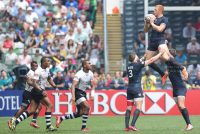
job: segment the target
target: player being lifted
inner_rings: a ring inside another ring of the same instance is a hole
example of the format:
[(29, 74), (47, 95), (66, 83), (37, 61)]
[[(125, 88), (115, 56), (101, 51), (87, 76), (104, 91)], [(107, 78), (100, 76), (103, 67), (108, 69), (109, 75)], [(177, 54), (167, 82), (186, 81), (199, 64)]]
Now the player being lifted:
[(92, 131), (86, 128), (86, 123), (88, 118), (88, 114), (90, 109), (90, 107), (87, 101), (86, 97), (86, 93), (85, 91), (87, 87), (89, 82), (90, 82), (91, 89), (91, 93), (90, 100), (93, 101), (94, 99), (94, 92), (95, 94), (94, 85), (94, 77), (92, 71), (90, 71), (92, 68), (91, 64), (88, 60), (84, 60), (82, 63), (83, 70), (78, 71), (75, 76), (73, 80), (72, 87), (71, 87), (72, 89), (71, 94), (72, 92), (72, 97), (70, 101), (70, 102), (74, 103), (75, 101), (77, 106), (78, 111), (74, 113), (66, 115), (66, 116), (59, 117), (58, 115), (56, 118), (56, 127), (58, 128), (60, 127), (60, 123), (64, 120), (68, 119), (72, 119), (77, 118), (82, 116), (82, 126), (81, 131)]
[[(189, 117), (188, 111), (185, 107), (185, 106), (184, 102), (185, 104), (186, 89), (187, 91), (186, 86), (183, 81), (180, 73), (180, 69), (175, 66), (171, 63), (170, 62), (166, 62), (169, 76), (169, 78), (172, 84), (173, 88), (173, 96), (176, 103), (187, 125), (185, 129), (183, 130), (190, 130), (194, 129), (192, 125), (191, 124)], [(175, 57), (176, 57), (176, 50), (174, 49), (170, 49), (169, 51), (172, 56)]]
[(46, 131), (56, 131), (57, 129), (52, 126), (51, 123), (51, 118), (52, 104), (47, 96), (48, 96), (45, 90), (45, 87), (47, 80), (51, 86), (54, 87), (54, 88), (59, 95), (59, 90), (56, 86), (51, 77), (49, 71), (50, 62), (48, 58), (43, 57), (41, 60), (41, 68), (38, 68), (35, 72), (33, 78), (28, 82), (34, 87), (31, 91), (31, 96), (32, 100), (31, 101), (31, 105), (30, 110), (23, 112), (20, 116), (15, 122), (13, 119), (12, 124), (12, 130), (15, 131), (16, 129), (16, 125), (17, 125), (22, 121), (29, 117), (30, 115), (34, 114), (36, 110), (40, 103), (44, 105), (46, 108), (45, 116), (46, 118)]
[[(137, 129), (135, 125), (136, 121), (138, 118), (142, 109), (143, 97), (144, 97), (142, 92), (141, 83), (142, 73), (141, 75), (142, 68), (149, 65), (158, 59), (165, 53), (165, 49), (161, 49), (159, 53), (160, 54), (158, 54), (150, 59), (145, 61), (140, 60), (136, 54), (137, 53), (133, 52), (128, 56), (128, 60), (131, 62), (128, 67), (127, 70), (129, 81), (127, 91), (127, 109), (125, 115), (125, 127), (124, 131), (141, 131)], [(129, 126), (130, 115), (135, 101), (136, 107), (136, 111), (135, 109), (134, 114), (131, 125)], [(146, 58), (147, 54), (143, 57)]]
[[(30, 79), (34, 76), (34, 72), (38, 67), (38, 65), (36, 61), (32, 61), (31, 64), (31, 69), (26, 75), (24, 78), (24, 82), (26, 83), (26, 87), (22, 95), (22, 103), (20, 108), (15, 114), (12, 118), (12, 119), (8, 121), (8, 125), (10, 130), (12, 130), (12, 123), (11, 125), (12, 120), (16, 120), (25, 110), (26, 112), (26, 110), (30, 104), (31, 100), (31, 90), (33, 89), (33, 85), (30, 85), (33, 83), (29, 83)], [(32, 121), (30, 124), (32, 126), (36, 128), (40, 128), (36, 123), (36, 119), (42, 107), (41, 103), (38, 108), (34, 114)]]
[[(146, 51), (147, 55), (146, 60), (148, 60), (152, 57), (157, 53), (157, 49), (159, 51), (162, 49), (166, 49), (166, 51), (160, 58), (163, 62), (167, 61), (176, 66), (179, 67), (183, 74), (186, 78), (186, 79), (188, 78), (188, 74), (185, 68), (181, 66), (181, 64), (177, 62), (174, 58), (170, 56), (169, 58), (168, 54), (169, 56), (169, 51), (166, 44), (165, 43), (164, 36), (164, 32), (168, 23), (168, 19), (167, 18), (163, 16), (164, 11), (164, 7), (161, 5), (156, 5), (156, 7), (154, 9), (154, 14), (156, 18), (152, 17), (150, 17), (150, 22), (149, 24), (146, 20), (146, 24), (144, 26), (144, 32), (148, 32), (152, 29), (150, 41), (150, 43)], [(156, 71), (162, 76), (162, 84), (163, 86), (166, 81), (167, 74), (161, 71), (159, 67), (154, 63), (153, 63), (149, 65), (149, 66)]]

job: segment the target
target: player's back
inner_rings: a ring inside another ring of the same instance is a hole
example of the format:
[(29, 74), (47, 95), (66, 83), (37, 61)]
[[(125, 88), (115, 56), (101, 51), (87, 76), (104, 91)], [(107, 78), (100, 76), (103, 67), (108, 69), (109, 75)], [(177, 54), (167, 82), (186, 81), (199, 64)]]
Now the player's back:
[[(159, 32), (154, 29), (152, 29), (151, 36), (150, 40), (155, 40), (164, 39), (164, 34), (165, 30), (164, 30), (161, 32)], [(154, 23), (155, 25), (160, 26), (161, 24), (165, 24), (167, 27), (168, 21), (168, 20), (165, 16), (161, 16), (163, 17), (157, 18), (156, 19)]]
[(129, 64), (129, 65), (127, 69), (128, 77), (129, 79), (128, 88), (126, 89), (130, 90), (134, 90), (141, 89), (141, 80), (142, 76), (141, 71), (144, 66), (144, 61), (142, 62), (133, 63)]
[[(32, 70), (30, 70), (25, 76), (28, 81), (28, 77), (33, 78), (34, 75), (34, 71)], [(29, 92), (34, 88), (27, 83), (29, 82), (26, 82), (26, 86), (25, 90), (29, 91)]]

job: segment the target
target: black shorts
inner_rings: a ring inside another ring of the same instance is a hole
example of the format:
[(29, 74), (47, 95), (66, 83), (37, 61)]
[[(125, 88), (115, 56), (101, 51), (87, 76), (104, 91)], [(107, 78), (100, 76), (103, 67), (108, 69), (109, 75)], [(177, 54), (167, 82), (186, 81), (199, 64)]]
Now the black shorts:
[(21, 106), (23, 106), (27, 108), (30, 104), (31, 100), (31, 92), (30, 92), (26, 90), (25, 89), (22, 95), (22, 102)]
[(184, 96), (186, 96), (187, 89), (186, 88), (180, 89), (182, 88), (178, 89), (173, 89), (173, 97)]
[(75, 88), (75, 100), (77, 105), (78, 105), (82, 102), (87, 100), (86, 93), (86, 92), (77, 88)]
[(40, 101), (41, 100), (47, 96), (43, 96), (43, 94), (38, 90), (34, 88), (33, 88), (31, 92), (31, 97), (35, 102), (39, 103)]
[(132, 90), (127, 90), (127, 100), (133, 100), (139, 98), (143, 98), (144, 97), (142, 91), (142, 89), (137, 89), (136, 91)]
[(157, 40), (150, 40), (150, 43), (147, 49), (148, 50), (153, 51), (157, 51), (158, 50), (158, 46), (162, 44), (165, 44), (165, 40), (163, 39), (159, 39)]

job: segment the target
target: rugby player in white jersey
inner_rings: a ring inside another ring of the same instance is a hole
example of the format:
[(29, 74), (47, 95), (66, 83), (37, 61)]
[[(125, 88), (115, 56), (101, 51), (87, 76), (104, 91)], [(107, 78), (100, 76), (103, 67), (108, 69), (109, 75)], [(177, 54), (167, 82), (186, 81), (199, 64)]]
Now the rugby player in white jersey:
[[(30, 104), (31, 100), (31, 90), (33, 89), (33, 85), (30, 84), (33, 84), (28, 82), (32, 79), (33, 75), (34, 77), (34, 72), (38, 67), (38, 65), (36, 61), (32, 61), (31, 64), (31, 69), (26, 75), (24, 78), (24, 83), (26, 83), (26, 87), (22, 95), (22, 103), (20, 108), (15, 114), (12, 118), (11, 120), (7, 121), (10, 131), (12, 128), (12, 123), (11, 125), (12, 120), (16, 120), (25, 110), (26, 112), (26, 110)], [(36, 124), (36, 119), (42, 107), (41, 103), (38, 108), (34, 114), (32, 121), (30, 124), (32, 126), (36, 128), (40, 128), (41, 127)]]
[(70, 119), (74, 119), (82, 116), (82, 126), (81, 131), (92, 131), (86, 128), (86, 123), (88, 118), (88, 114), (90, 109), (90, 107), (87, 101), (86, 94), (85, 90), (86, 90), (87, 87), (89, 82), (90, 82), (91, 89), (91, 93), (90, 100), (93, 101), (94, 99), (94, 92), (95, 94), (94, 85), (94, 77), (92, 71), (90, 71), (92, 68), (90, 61), (86, 60), (85, 59), (82, 63), (82, 65), (83, 69), (77, 72), (73, 80), (72, 87), (71, 86), (72, 92), (71, 90), (72, 96), (72, 97), (70, 101), (71, 102), (74, 104), (76, 102), (77, 107), (78, 111), (61, 117), (57, 116), (56, 119), (56, 127), (58, 128), (60, 127), (60, 123), (64, 120)]
[(54, 128), (51, 124), (51, 118), (52, 104), (47, 96), (48, 96), (45, 90), (45, 87), (47, 80), (51, 86), (55, 88), (56, 91), (59, 95), (59, 90), (56, 86), (51, 77), (50, 74), (49, 70), (50, 62), (48, 58), (43, 57), (41, 60), (41, 68), (38, 68), (35, 72), (31, 82), (30, 82), (34, 87), (31, 91), (31, 96), (32, 100), (31, 101), (31, 105), (30, 110), (23, 112), (20, 116), (16, 121), (12, 121), (12, 130), (15, 131), (16, 131), (16, 125), (17, 125), (22, 121), (27, 118), (31, 115), (34, 114), (37, 108), (40, 103), (44, 105), (46, 108), (45, 116), (46, 118), (46, 131), (56, 131), (57, 129), (58, 128)]

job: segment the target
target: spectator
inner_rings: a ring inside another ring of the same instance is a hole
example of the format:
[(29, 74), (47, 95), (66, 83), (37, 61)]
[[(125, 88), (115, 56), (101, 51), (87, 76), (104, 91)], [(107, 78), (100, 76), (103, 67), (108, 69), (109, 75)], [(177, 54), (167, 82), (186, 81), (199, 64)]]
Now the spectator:
[(70, 10), (73, 8), (75, 8), (78, 12), (78, 3), (74, 0), (70, 0), (66, 2), (65, 5), (69, 11)]
[(200, 32), (200, 15), (198, 18), (198, 22), (194, 23), (194, 27), (196, 31)]
[[(76, 14), (73, 14), (72, 17), (73, 22), (77, 27), (77, 25), (80, 20), (78, 19)], [(71, 27), (70, 26), (70, 28), (71, 28)]]
[(88, 21), (86, 21), (86, 16), (85, 15), (81, 15), (80, 20), (82, 20), (78, 22), (77, 27), (81, 28), (82, 30), (84, 26), (84, 24), (85, 20), (86, 22), (86, 28), (91, 28), (90, 23)]
[(89, 37), (84, 33), (82, 33), (82, 31), (79, 27), (78, 30), (77, 28), (78, 32), (75, 37), (76, 43), (80, 44), (80, 42), (83, 42), (85, 40), (89, 42)]
[(45, 15), (47, 16), (46, 21), (47, 23), (51, 23), (54, 22), (53, 19), (52, 15), (53, 16), (52, 12), (49, 12)]
[(59, 70), (58, 66), (57, 68), (56, 65), (56, 61), (53, 60), (52, 63), (52, 68), (50, 70), (51, 76), (55, 76), (56, 74)]
[(172, 48), (172, 32), (171, 28), (167, 27), (166, 28), (164, 35), (164, 39), (168, 41), (168, 42), (167, 45), (168, 43), (168, 48)]
[(200, 45), (197, 41), (196, 43), (196, 39), (197, 38), (193, 37), (191, 39), (191, 43), (190, 41), (187, 45), (187, 52), (190, 53), (200, 53)]
[(26, 40), (26, 37), (24, 28), (21, 28), (20, 30), (20, 34), (23, 39)]
[(53, 50), (57, 50), (60, 49), (59, 40), (57, 39), (56, 38), (53, 42), (52, 50), (53, 48)]
[(191, 75), (195, 76), (196, 75), (199, 70), (200, 72), (200, 65), (196, 63), (193, 64), (188, 66), (188, 67), (187, 71), (189, 75)]
[[(41, 32), (39, 28), (35, 22), (34, 22), (31, 24), (33, 28), (33, 32), (35, 33), (37, 37), (41, 34)], [(35, 19), (35, 18), (34, 17), (34, 19)]]
[(22, 24), (20, 19), (19, 18), (15, 21), (17, 22), (13, 25), (12, 24), (13, 28), (14, 29), (17, 30), (15, 29), (19, 29), (23, 28)]
[(85, 21), (90, 22), (90, 27), (92, 27), (92, 20), (91, 20), (89, 15), (87, 15), (85, 10), (82, 10), (81, 13), (81, 15), (87, 16), (86, 17)]
[(68, 31), (68, 30), (65, 25), (64, 26), (62, 21), (60, 21), (59, 28), (59, 30), (64, 32), (67, 33)]
[(49, 39), (53, 40), (54, 39), (54, 35), (51, 33), (49, 28), (46, 28), (46, 31), (47, 39)]
[(54, 9), (58, 9), (57, 10), (60, 15), (62, 11), (63, 12), (67, 13), (67, 8), (63, 5), (62, 5), (61, 1), (58, 1), (57, 7)]
[(39, 41), (37, 39), (36, 34), (32, 34), (32, 38), (28, 41), (28, 47), (27, 48), (29, 49), (38, 48), (39, 44)]
[(3, 32), (2, 34), (2, 29), (0, 29), (0, 40), (5, 38), (5, 34)]
[(6, 53), (7, 52), (9, 48), (13, 47), (14, 49), (14, 44), (13, 40), (11, 40), (9, 36), (11, 35), (7, 34), (6, 35), (6, 40), (2, 42), (2, 48), (1, 48), (4, 53)]
[(63, 76), (62, 75), (61, 71), (58, 71), (57, 74), (57, 78), (56, 76), (53, 80), (55, 84), (56, 84), (58, 88), (64, 88), (65, 86), (65, 81)]
[(95, 35), (94, 37), (94, 41), (91, 43), (97, 46), (98, 48), (102, 48), (103, 44), (103, 43), (100, 39), (98, 35)]
[(110, 82), (111, 84), (112, 80), (110, 73), (107, 73), (106, 76), (106, 87), (110, 87)]
[(187, 56), (183, 54), (183, 52), (182, 51), (178, 51), (176, 58), (177, 61), (183, 65), (187, 65)]
[(35, 55), (32, 55), (32, 59), (36, 59), (37, 64), (40, 65), (40, 60), (41, 62), (42, 57), (39, 52), (39, 50), (36, 50)]
[(84, 60), (87, 60), (89, 55), (88, 54), (88, 46), (87, 48), (86, 44), (81, 45), (83, 46), (79, 45), (78, 47), (78, 51), (77, 49), (75, 56), (75, 60), (76, 59), (82, 60), (80, 59)]
[(146, 70), (145, 72), (145, 76), (142, 77), (142, 80), (141, 85), (143, 85), (143, 90), (156, 90), (156, 77), (155, 76), (150, 74), (150, 70)]
[(53, 12), (53, 20), (60, 19), (61, 17), (61, 15), (58, 11), (58, 9), (54, 9)]
[(67, 50), (69, 56), (70, 54), (71, 56), (75, 54), (76, 52), (76, 47), (73, 42), (73, 40), (69, 40), (68, 42), (68, 46), (66, 50)]
[(110, 84), (110, 88), (113, 89), (123, 89), (125, 86), (124, 80), (121, 78), (120, 79), (120, 75), (119, 71), (116, 71), (115, 74), (115, 79), (112, 79), (111, 83)]
[(98, 83), (98, 87), (106, 87), (106, 83), (105, 76), (106, 75), (102, 74), (99, 76)]
[(34, 12), (39, 16), (37, 17), (41, 17), (47, 14), (48, 12), (46, 8), (42, 5), (41, 0), (37, 0), (37, 6), (34, 7)]
[(64, 57), (66, 60), (67, 53), (65, 49), (65, 47), (64, 43), (61, 43), (60, 46), (60, 55)]
[(71, 71), (70, 74), (70, 78), (67, 80), (69, 88), (71, 89), (71, 87), (73, 80), (75, 76), (75, 72), (73, 71)]
[(186, 89), (189, 90), (191, 89), (191, 85), (189, 84), (188, 83), (188, 79), (185, 79), (184, 77), (183, 81), (186, 86)]
[(193, 80), (192, 87), (192, 89), (200, 89), (200, 71), (198, 71), (197, 74), (197, 78)]
[(96, 68), (97, 63), (99, 58), (99, 52), (95, 45), (93, 43), (92, 46), (90, 54), (90, 62), (92, 66), (93, 70), (97, 69)]
[(14, 26), (16, 23), (16, 17), (12, 16), (10, 17), (9, 26)]
[(2, 0), (0, 0), (0, 11), (4, 11), (5, 7), (4, 2), (3, 4)]
[(92, 34), (93, 32), (90, 26), (87, 27), (87, 22), (85, 21), (84, 20), (83, 25), (82, 32), (86, 34), (87, 36), (88, 34), (88, 37), (92, 38)]
[(24, 49), (24, 54), (19, 56), (18, 59), (18, 60), (17, 64), (20, 65), (24, 65), (28, 66), (31, 62), (31, 57), (32, 56), (28, 55), (28, 50), (26, 49)]
[(67, 22), (67, 19), (66, 12), (62, 11), (61, 14), (61, 16), (60, 21), (64, 24), (68, 23)]
[(9, 53), (8, 52), (5, 56), (5, 60), (17, 60), (18, 58), (16, 54), (16, 53), (13, 52), (13, 48), (11, 47), (10, 46)]
[(137, 38), (136, 42), (134, 42), (134, 47), (136, 50), (140, 49), (144, 49), (145, 45), (145, 39), (144, 32), (140, 32), (138, 36), (138, 40)]
[(52, 27), (52, 33), (56, 33), (56, 31), (59, 27), (58, 28), (60, 21), (59, 23), (59, 19), (57, 19), (56, 18), (55, 23)]
[(195, 37), (196, 36), (196, 32), (194, 26), (193, 28), (191, 23), (187, 23), (187, 25), (188, 26), (184, 27), (183, 32), (183, 37), (186, 38), (191, 39), (191, 37)]
[(46, 57), (51, 58), (55, 55), (53, 50), (52, 47), (52, 42), (50, 39), (48, 42), (45, 50), (43, 50), (42, 56)]
[(60, 55), (60, 49), (59, 49), (57, 50), (56, 51), (55, 58), (56, 58), (61, 61), (64, 61), (64, 57)]
[(14, 37), (14, 43), (20, 42), (23, 43), (25, 42), (25, 36), (24, 39), (21, 35), (23, 34), (21, 34), (19, 29), (16, 29)]
[(16, 7), (20, 7), (25, 11), (28, 6), (29, 6), (28, 2), (25, 1), (27, 0), (20, 0), (16, 2), (15, 5)]
[(78, 8), (79, 10), (83, 10), (84, 8), (84, 0), (79, 0), (78, 3)]
[(65, 69), (64, 71), (66, 75), (68, 72), (73, 72), (77, 69), (76, 68), (72, 63), (72, 59), (69, 59), (68, 61), (68, 65)]
[(47, 39), (47, 34), (45, 32), (43, 35), (44, 38), (40, 41), (40, 48), (44, 49), (43, 50), (47, 48), (47, 44), (50, 40)]
[(34, 30), (32, 26), (30, 27), (29, 27), (28, 31), (29, 29), (28, 33), (29, 31), (29, 35), (26, 39), (25, 45), (26, 43), (26, 45), (30, 42), (28, 41), (32, 39), (33, 32), (34, 34), (33, 30)]
[[(60, 42), (60, 32), (57, 32), (55, 35), (56, 39)], [(59, 31), (59, 30), (58, 29), (58, 31)]]
[(193, 0), (192, 4), (190, 5), (192, 6), (196, 6), (200, 5), (200, 0)]
[(73, 32), (73, 29), (69, 29), (69, 33), (65, 36), (65, 39), (67, 42), (71, 39), (73, 42), (73, 44), (75, 40), (75, 36)]
[(94, 86), (97, 87), (98, 87), (98, 83), (99, 77), (98, 78), (99, 75), (97, 71), (95, 71), (93, 72), (94, 76)]
[(61, 35), (60, 39), (60, 43), (68, 44), (67, 43), (67, 42), (65, 38), (65, 34), (66, 33), (62, 32), (59, 34)]
[(13, 86), (11, 85), (12, 83), (12, 79), (9, 74), (8, 74), (3, 70), (2, 69), (1, 74), (3, 78), (4, 79), (0, 80), (0, 86), (2, 90), (4, 90), (10, 86)]
[(21, 22), (24, 22), (25, 20), (25, 13), (24, 15), (23, 10), (21, 6), (19, 7), (18, 8), (18, 12), (15, 16), (18, 20), (19, 18)]
[(13, 40), (15, 33), (15, 31), (12, 26), (9, 26), (9, 37), (12, 41)]
[(90, 28), (94, 29), (94, 26), (96, 22), (96, 13), (97, 7), (96, 0), (90, 0), (90, 3), (94, 5), (94, 7), (91, 13), (90, 12), (90, 17), (92, 21), (92, 27)]
[(39, 19), (37, 14), (33, 12), (32, 13), (32, 9), (33, 8), (29, 7), (27, 9), (28, 14), (26, 14), (25, 19), (27, 23), (32, 24), (33, 22), (33, 20), (34, 18)]
[(9, 22), (10, 20), (11, 15), (7, 10), (3, 13), (2, 18), (2, 22)]
[(101, 13), (102, 13), (102, 0), (97, 0), (98, 3), (97, 4), (98, 10), (97, 8), (98, 11), (96, 12)]
[(13, 9), (12, 10), (11, 15), (14, 16), (18, 13), (18, 10), (16, 6), (15, 6), (13, 1), (11, 0), (9, 3), (9, 8)]

